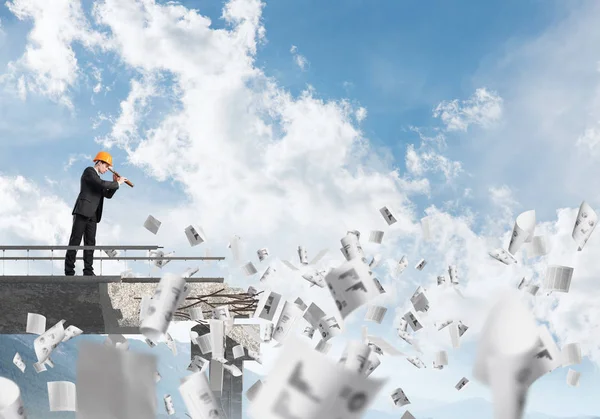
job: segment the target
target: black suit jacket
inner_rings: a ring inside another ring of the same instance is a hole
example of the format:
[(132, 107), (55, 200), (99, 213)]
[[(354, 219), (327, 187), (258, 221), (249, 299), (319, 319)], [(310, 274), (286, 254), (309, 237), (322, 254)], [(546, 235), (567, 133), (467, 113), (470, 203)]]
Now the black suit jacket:
[(81, 183), (80, 192), (77, 198), (72, 214), (79, 214), (86, 217), (91, 218), (95, 215), (96, 222), (100, 222), (103, 208), (103, 201), (105, 197), (110, 199), (119, 187), (118, 181), (106, 181), (102, 180), (94, 168), (90, 166), (85, 169), (81, 177)]

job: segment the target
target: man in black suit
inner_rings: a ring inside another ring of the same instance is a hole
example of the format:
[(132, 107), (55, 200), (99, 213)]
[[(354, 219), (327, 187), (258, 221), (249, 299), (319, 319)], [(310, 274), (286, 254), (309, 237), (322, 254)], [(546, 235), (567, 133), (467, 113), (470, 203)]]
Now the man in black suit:
[[(79, 246), (83, 236), (84, 246), (95, 246), (96, 228), (102, 217), (103, 204), (104, 198), (111, 199), (120, 185), (128, 179), (113, 174), (113, 182), (101, 180), (100, 175), (105, 173), (112, 164), (112, 157), (109, 153), (102, 151), (94, 158), (95, 165), (86, 168), (81, 177), (80, 192), (72, 212), (73, 218), (72, 231), (69, 242), (69, 246)], [(65, 275), (72, 277), (75, 273), (75, 265), (77, 250), (67, 250), (65, 260)], [(83, 250), (84, 262), (83, 276), (94, 276), (93, 267), (93, 250)]]

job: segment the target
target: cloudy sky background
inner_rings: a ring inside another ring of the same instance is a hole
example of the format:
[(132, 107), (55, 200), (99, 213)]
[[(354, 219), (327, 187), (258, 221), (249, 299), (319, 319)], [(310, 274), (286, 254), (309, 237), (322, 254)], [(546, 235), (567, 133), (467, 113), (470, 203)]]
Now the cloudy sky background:
[[(600, 402), (593, 391), (600, 382), (600, 318), (597, 256), (600, 242), (594, 234), (581, 253), (570, 236), (581, 200), (600, 209), (600, 195), (593, 182), (600, 174), (600, 28), (600, 3), (593, 1), (534, 1), (431, 3), (346, 1), (272, 2), (264, 4), (257, 0), (160, 2), (135, 0), (76, 1), (12, 0), (0, 6), (0, 242), (7, 244), (67, 244), (81, 172), (101, 148), (112, 152), (115, 169), (135, 182), (135, 188), (122, 187), (107, 205), (97, 235), (97, 244), (158, 244), (181, 255), (224, 255), (229, 261), (203, 265), (202, 276), (224, 275), (228, 282), (245, 288), (260, 277), (247, 277), (230, 261), (227, 243), (234, 233), (243, 238), (245, 258), (264, 271), (270, 263), (278, 273), (267, 285), (291, 299), (300, 296), (334, 313), (335, 307), (326, 289), (313, 289), (279, 260), (297, 261), (297, 245), (307, 246), (310, 259), (322, 249), (330, 249), (322, 269), (341, 263), (340, 240), (348, 230), (360, 230), (365, 251), (385, 258), (376, 272), (387, 292), (378, 303), (389, 307), (384, 325), (368, 324), (370, 331), (409, 351), (393, 330), (394, 313), (407, 311), (410, 296), (419, 284), (431, 290), (432, 318), (459, 318), (470, 327), (459, 350), (452, 350), (447, 332), (422, 332), (428, 366), (436, 349), (448, 349), (451, 364), (442, 371), (416, 369), (403, 359), (385, 359), (376, 376), (395, 371), (375, 408), (391, 411), (387, 391), (402, 386), (416, 409), (430, 399), (448, 403), (475, 397), (490, 398), (489, 390), (475, 382), (459, 393), (453, 387), (462, 376), (470, 377), (476, 341), (488, 307), (500, 290), (514, 288), (524, 275), (539, 282), (547, 264), (563, 264), (576, 268), (569, 294), (525, 298), (542, 321), (547, 321), (558, 343), (579, 342), (588, 360), (575, 368), (583, 373), (579, 389), (565, 384), (566, 369), (560, 369), (539, 380), (530, 391), (529, 410), (567, 417), (600, 412)], [(487, 251), (507, 244), (516, 215), (531, 208), (537, 211), (536, 233), (552, 236), (553, 252), (539, 261), (518, 253), (519, 264), (508, 267), (487, 257)], [(451, 290), (437, 289), (434, 278), (457, 263), (466, 302)], [(365, 308), (346, 319), (346, 335), (337, 339), (330, 356), (338, 356), (346, 339), (358, 338)], [(191, 223), (203, 226), (208, 242), (190, 249), (182, 230)], [(433, 240), (423, 241), (419, 221), (424, 215), (433, 215)], [(406, 253), (410, 266), (399, 280), (391, 277), (391, 267)], [(156, 237), (141, 227), (149, 212), (163, 223)], [(377, 210), (385, 205), (393, 208), (399, 221), (389, 228)], [(368, 243), (369, 230), (385, 230), (383, 245)], [(255, 251), (268, 246), (272, 258), (259, 264)], [(6, 264), (6, 272), (26, 273), (23, 264)], [(47, 273), (50, 265), (37, 261), (29, 271)], [(182, 272), (188, 265), (172, 262), (164, 271)], [(118, 274), (124, 266), (105, 264), (102, 272)], [(422, 256), (429, 262), (421, 273), (413, 267)], [(141, 264), (133, 266), (142, 275), (153, 269)]]

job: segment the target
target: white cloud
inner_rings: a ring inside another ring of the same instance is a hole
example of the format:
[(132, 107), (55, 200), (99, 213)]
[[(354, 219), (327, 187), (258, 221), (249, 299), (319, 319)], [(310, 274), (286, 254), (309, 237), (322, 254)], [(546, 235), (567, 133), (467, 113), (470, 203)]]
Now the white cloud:
[(292, 55), (295, 62), (302, 71), (305, 71), (307, 66), (309, 65), (308, 60), (302, 55), (297, 52), (297, 47), (293, 45), (291, 46), (290, 52)]
[[(34, 25), (28, 36), (28, 41), (25, 52), (19, 60), (8, 64), (9, 72), (2, 78), (6, 81), (18, 80), (20, 92), (26, 85), (28, 91), (42, 94), (72, 109), (73, 105), (67, 91), (76, 85), (79, 70), (72, 45), (75, 41), (88, 48), (98, 47), (102, 48), (106, 46), (106, 39), (100, 34), (91, 30), (83, 12), (80, 1), (64, 0), (58, 0), (50, 2), (43, 0), (13, 0), (5, 2), (8, 9), (20, 20), (33, 19)], [(21, 75), (26, 75), (26, 83), (22, 82)]]
[(409, 144), (406, 151), (405, 158), (406, 167), (409, 173), (418, 176), (422, 176), (428, 173), (432, 173), (441, 172), (444, 176), (446, 182), (450, 182), (460, 175), (463, 171), (461, 162), (451, 160), (438, 152), (446, 148), (445, 136), (439, 133), (433, 137), (426, 136), (419, 129), (412, 127), (410, 131), (417, 132), (422, 142), (417, 150), (413, 144)]
[(362, 122), (367, 116), (367, 112), (366, 108), (362, 107), (360, 107), (356, 110), (355, 115), (356, 119), (358, 122)]
[(440, 117), (448, 131), (466, 131), (470, 125), (479, 125), (485, 128), (491, 127), (499, 121), (502, 115), (503, 99), (495, 92), (489, 91), (485, 88), (478, 88), (475, 92), (469, 99), (460, 101), (457, 99), (450, 101), (444, 101), (437, 105), (433, 113), (434, 117)]
[(579, 147), (583, 148), (587, 151), (595, 155), (597, 154), (600, 146), (600, 126), (586, 129), (583, 135), (578, 138), (576, 144)]

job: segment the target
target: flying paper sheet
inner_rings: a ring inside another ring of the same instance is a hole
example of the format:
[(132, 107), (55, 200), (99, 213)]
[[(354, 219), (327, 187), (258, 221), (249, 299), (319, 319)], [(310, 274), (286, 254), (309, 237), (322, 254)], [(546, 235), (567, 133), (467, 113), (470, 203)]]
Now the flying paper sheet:
[(263, 385), (263, 381), (259, 379), (246, 391), (246, 395), (249, 401), (252, 402), (261, 389)]
[(83, 341), (80, 345), (77, 367), (76, 384), (77, 382), (77, 419), (133, 419), (152, 418), (156, 417), (156, 383), (155, 374), (157, 370), (155, 356), (136, 352), (118, 350), (111, 347)]
[(463, 388), (469, 383), (469, 380), (467, 378), (463, 377), (463, 378), (459, 380), (459, 381), (455, 386), (456, 390), (460, 391)]
[(51, 412), (60, 411), (77, 411), (76, 403), (77, 399), (76, 392), (76, 387), (75, 383), (66, 381), (58, 381), (54, 382), (48, 382), (47, 386), (49, 401), (49, 409)]
[(372, 321), (381, 324), (382, 321), (387, 311), (387, 307), (375, 306), (369, 305), (365, 317), (366, 322), (367, 321)]
[(582, 356), (580, 346), (578, 343), (572, 343), (565, 345), (562, 349), (562, 366), (564, 367), (577, 364), (580, 364), (582, 360)]
[(402, 416), (400, 419), (415, 419), (415, 417), (408, 411), (406, 411)]
[(488, 253), (491, 257), (507, 265), (512, 264), (516, 264), (517, 262), (515, 258), (509, 253), (505, 250), (501, 248), (498, 248)]
[(418, 357), (407, 357), (406, 360), (416, 367), (420, 369), (422, 368), (426, 368), (426, 367), (422, 360)]
[(271, 266), (268, 266), (264, 273), (262, 274), (260, 278), (260, 282), (264, 282), (268, 280), (270, 278), (276, 273), (276, 269)]
[(21, 357), (19, 353), (17, 352), (14, 357), (13, 359), (13, 363), (16, 367), (20, 369), (22, 373), (24, 373), (26, 368), (26, 366)]
[(187, 368), (188, 371), (197, 372), (199, 371), (204, 372), (208, 369), (209, 364), (208, 360), (197, 355), (194, 355), (192, 359), (192, 360)]
[(237, 264), (241, 263), (242, 258), (241, 255), (241, 239), (239, 236), (235, 235), (230, 239), (230, 241), (228, 246), (231, 250), (234, 262)]
[(209, 321), (211, 342), (212, 354), (212, 359), (218, 360), (226, 358), (224, 353), (225, 349), (225, 340), (224, 323), (222, 320), (218, 320), (210, 319)]
[(246, 275), (249, 276), (256, 274), (258, 272), (252, 262), (247, 262), (242, 268)]
[(567, 374), (567, 378), (566, 380), (568, 385), (574, 387), (579, 386), (579, 381), (581, 374), (581, 373), (572, 369), (569, 369)]
[(427, 262), (426, 263), (425, 259), (420, 259), (418, 263), (416, 264), (415, 269), (419, 270), (423, 270)]
[(340, 359), (339, 363), (349, 370), (359, 374), (363, 374), (368, 366), (368, 358), (371, 352), (371, 348), (366, 344), (360, 341), (349, 341)]
[(420, 322), (416, 316), (415, 314), (410, 311), (404, 315), (404, 318), (413, 331), (414, 332), (415, 332), (423, 328), (422, 324)]
[(371, 261), (368, 266), (372, 270), (376, 268), (380, 263), (382, 259), (382, 258), (381, 254), (378, 254), (374, 255)]
[(206, 241), (206, 237), (202, 228), (200, 226), (196, 229), (193, 225), (189, 225), (184, 231), (187, 238), (189, 242), (190, 246), (194, 247)]
[(302, 317), (302, 310), (295, 304), (285, 301), (282, 311), (274, 330), (272, 337), (276, 342), (282, 343), (298, 319)]
[(306, 248), (302, 246), (298, 246), (297, 252), (298, 252), (300, 263), (306, 265), (308, 264), (307, 250)]
[(400, 276), (407, 267), (408, 265), (408, 260), (406, 256), (404, 254), (396, 266), (395, 271), (394, 273), (396, 277)]
[(17, 384), (6, 378), (0, 376), (0, 418), (5, 419), (27, 419), (21, 396), (20, 390)]
[(521, 213), (516, 219), (508, 249), (509, 252), (514, 255), (524, 243), (529, 242), (532, 240), (535, 227), (536, 218), (535, 209)]
[(373, 380), (352, 372), (334, 363), (328, 358), (318, 353), (294, 336), (289, 338), (283, 348), (282, 352), (268, 376), (267, 381), (251, 403), (249, 413), (253, 419), (313, 419), (317, 418), (340, 419), (356, 419), (361, 417), (383, 385), (386, 380)]
[(161, 225), (161, 222), (151, 215), (150, 214), (144, 223), (144, 226), (147, 230), (156, 235)]
[(341, 239), (342, 248), (342, 252), (348, 261), (356, 259), (360, 259), (365, 263), (367, 262), (363, 250), (361, 246), (358, 238), (356, 234), (348, 233), (345, 237)]
[(186, 286), (186, 280), (177, 275), (171, 274), (165, 274), (161, 279), (155, 290), (154, 294), (151, 300), (146, 314), (140, 326), (140, 331), (145, 337), (154, 342), (158, 342), (167, 330), (176, 310), (178, 305), (189, 291), (189, 287)]
[(207, 377), (203, 372), (196, 372), (184, 383), (180, 385), (179, 390), (188, 411), (193, 419), (210, 418), (225, 418), (225, 414), (222, 410), (221, 405), (211, 390)]
[(317, 328), (319, 331), (323, 340), (326, 341), (342, 333), (341, 328), (337, 321), (335, 317), (331, 316), (329, 317), (324, 317), (320, 319), (317, 325)]
[(328, 249), (323, 249), (308, 263), (311, 265), (317, 264), (328, 252)]
[(457, 323), (453, 323), (449, 326), (449, 330), (451, 341), (453, 348), (460, 348), (460, 339), (458, 325)]
[(331, 348), (331, 343), (330, 343), (325, 340), (321, 339), (317, 344), (315, 348), (316, 351), (325, 354), (327, 354)]
[(596, 212), (584, 201), (583, 201), (580, 207), (573, 231), (572, 236), (578, 247), (578, 251), (581, 251), (587, 242), (596, 226), (598, 219)]
[(65, 335), (62, 341), (62, 342), (66, 342), (69, 340), (82, 334), (83, 332), (82, 330), (73, 325), (69, 325), (65, 331)]
[(261, 318), (265, 320), (272, 321), (277, 310), (279, 304), (281, 300), (282, 296), (278, 293), (265, 291), (262, 295), (257, 304), (257, 308), (254, 314), (254, 318), (255, 317)]
[(439, 366), (443, 366), (448, 365), (448, 356), (446, 351), (438, 351), (435, 356), (435, 364)]
[(64, 324), (65, 320), (62, 320), (34, 340), (34, 348), (39, 364), (42, 364), (46, 362), (50, 356), (52, 352), (64, 338), (65, 336)]
[(232, 348), (233, 358), (236, 359), (237, 359), (244, 356), (245, 353), (242, 345), (237, 345)]
[(372, 335), (368, 335), (367, 338), (368, 341), (373, 343), (381, 349), (385, 355), (390, 356), (405, 356), (405, 354), (394, 347), (385, 340), (377, 336)]
[(369, 241), (373, 243), (381, 244), (384, 233), (383, 231), (379, 231), (375, 230), (377, 231), (372, 231), (370, 232)]
[(317, 327), (320, 319), (326, 316), (326, 314), (319, 306), (312, 302), (311, 304), (305, 312), (303, 318), (311, 325), (315, 328)]
[(257, 255), (259, 259), (259, 262), (261, 262), (266, 258), (269, 256), (269, 252), (268, 248), (262, 248), (257, 250)]
[(46, 329), (46, 317), (42, 315), (34, 313), (28, 313), (27, 318), (26, 333), (30, 333), (38, 335), (42, 335)]
[(456, 265), (449, 265), (448, 270), (450, 281), (452, 284), (457, 285), (459, 284), (459, 281), (458, 270)]
[(271, 341), (272, 339), (273, 334), (274, 330), (274, 326), (272, 322), (269, 322), (265, 323), (261, 323), (260, 326), (260, 337), (261, 341), (267, 343)]
[(437, 284), (438, 286), (443, 285), (446, 283), (446, 279), (445, 276), (441, 275), (439, 276), (437, 276)]
[(392, 400), (395, 406), (404, 406), (411, 403), (407, 397), (404, 392), (401, 388), (397, 388), (391, 395)]
[(569, 291), (572, 278), (573, 274), (573, 268), (564, 266), (552, 265), (547, 267), (546, 275), (544, 281), (543, 285), (545, 289), (553, 291), (563, 292), (567, 293)]
[(429, 302), (425, 294), (425, 290), (423, 287), (419, 286), (413, 295), (410, 300), (413, 306), (417, 312), (427, 312), (429, 309)]
[(368, 266), (357, 259), (352, 259), (333, 269), (328, 273), (325, 279), (327, 283), (330, 292), (343, 319), (360, 306), (381, 295), (381, 292), (370, 273)]
[(164, 400), (165, 410), (166, 410), (168, 415), (172, 415), (175, 414), (174, 403), (173, 405), (172, 397), (168, 394), (164, 396)]
[(388, 225), (388, 226), (393, 224), (397, 222), (397, 220), (387, 206), (384, 206), (379, 210), (382, 216)]
[(306, 310), (308, 307), (300, 297), (298, 297), (294, 302), (294, 304), (298, 306), (302, 311)]

